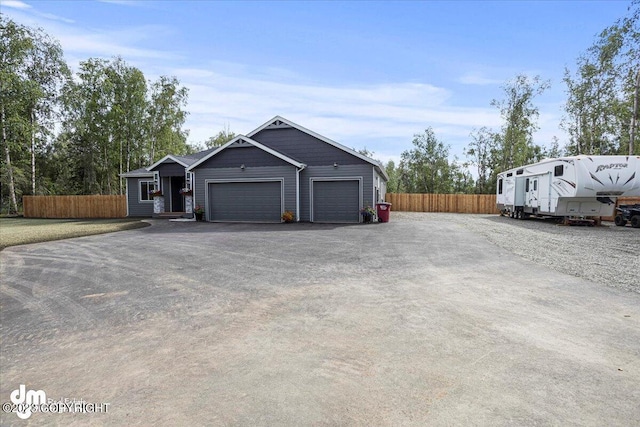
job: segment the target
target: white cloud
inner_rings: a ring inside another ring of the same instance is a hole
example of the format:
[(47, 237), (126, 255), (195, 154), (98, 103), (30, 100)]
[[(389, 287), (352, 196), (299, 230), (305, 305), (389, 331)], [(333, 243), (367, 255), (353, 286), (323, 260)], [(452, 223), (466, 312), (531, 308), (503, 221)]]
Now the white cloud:
[(228, 124), (235, 133), (247, 133), (275, 115), (280, 115), (350, 147), (372, 149), (378, 158), (397, 160), (403, 150), (410, 148), (414, 133), (421, 133), (430, 125), (438, 137), (452, 146), (452, 154), (460, 156), (472, 129), (483, 126), (498, 127), (500, 118), (494, 108), (464, 108), (450, 105), (451, 93), (447, 89), (424, 83), (404, 82), (344, 86), (338, 85), (323, 85), (280, 79), (267, 79), (252, 74), (243, 66), (229, 67), (217, 64), (208, 69), (193, 68), (172, 70), (170, 74), (177, 75), (189, 90), (189, 116), (186, 126), (191, 130), (190, 142), (202, 142)]
[(479, 73), (466, 73), (459, 78), (458, 81), (463, 84), (470, 85), (478, 85), (482, 86), (491, 85), (498, 85), (504, 83), (504, 80), (500, 79), (486, 77)]
[(31, 6), (21, 1), (17, 0), (0, 0), (0, 6), (5, 7), (19, 9), (29, 9), (33, 6)]
[(84, 58), (97, 56), (110, 57), (119, 55), (124, 57), (128, 62), (134, 59), (176, 59), (181, 57), (177, 54), (167, 51), (134, 47), (135, 43), (130, 42), (140, 42), (150, 37), (150, 34), (156, 34), (164, 29), (157, 26), (145, 26), (125, 29), (119, 29), (115, 31), (94, 31), (88, 34), (84, 31), (73, 30), (62, 32), (58, 35), (59, 40), (66, 51), (73, 52), (74, 55), (83, 54)]
[(37, 15), (42, 17), (48, 20), (59, 21), (61, 21), (68, 24), (72, 24), (76, 22), (75, 21), (64, 17), (48, 13), (43, 13), (37, 12)]
[[(96, 28), (88, 28), (82, 25), (78, 25), (74, 20), (64, 17), (42, 12), (26, 4), (27, 8), (15, 9), (9, 14), (15, 21), (27, 26), (43, 28), (50, 35), (60, 41), (70, 66), (76, 68), (79, 62), (92, 57), (110, 58), (114, 56), (122, 56), (127, 62), (147, 66), (153, 65), (142, 61), (151, 60), (160, 60), (164, 63), (170, 60), (181, 59), (181, 55), (172, 51), (141, 47), (147, 43), (152, 43), (155, 37), (165, 37), (173, 34), (173, 30), (164, 26), (156, 25), (144, 25), (106, 29)], [(6, 0), (0, 0), (4, 6)]]
[(132, 6), (136, 5), (140, 2), (133, 0), (98, 0), (99, 2), (104, 3), (115, 4), (119, 5)]
[[(378, 159), (398, 161), (402, 151), (411, 148), (412, 136), (432, 126), (438, 138), (451, 146), (451, 154), (461, 158), (471, 130), (485, 126), (497, 129), (501, 126), (498, 111), (489, 105), (478, 107), (463, 107), (452, 101), (461, 95), (451, 89), (421, 81), (389, 81), (367, 84), (321, 83), (286, 67), (257, 67), (253, 64), (238, 64), (215, 59), (203, 65), (201, 58), (188, 58), (167, 48), (176, 30), (166, 26), (155, 25), (89, 28), (65, 18), (42, 13), (23, 2), (1, 0), (3, 6), (11, 4), (11, 15), (19, 17), (18, 21), (31, 26), (39, 26), (59, 40), (72, 67), (90, 57), (112, 57), (119, 54), (130, 64), (141, 69), (149, 80), (155, 80), (161, 75), (174, 75), (190, 90), (186, 128), (190, 129), (190, 143), (202, 142), (227, 126), (236, 133), (247, 133), (275, 115), (281, 115), (349, 147), (370, 149)], [(505, 81), (487, 76), (512, 75), (506, 71), (468, 64), (466, 73), (458, 79), (458, 83), (481, 86), (501, 84)], [(541, 130), (535, 137), (546, 144), (556, 132), (557, 114), (541, 115)], [(107, 2), (130, 5), (134, 2), (114, 0)], [(184, 68), (185, 59), (192, 65)]]
[(53, 14), (41, 12), (34, 8), (30, 5), (21, 1), (15, 0), (0, 0), (0, 6), (15, 9), (20, 12), (27, 12), (33, 15), (46, 20), (55, 21), (59, 21), (64, 22), (68, 24), (72, 24), (76, 21), (70, 19)]

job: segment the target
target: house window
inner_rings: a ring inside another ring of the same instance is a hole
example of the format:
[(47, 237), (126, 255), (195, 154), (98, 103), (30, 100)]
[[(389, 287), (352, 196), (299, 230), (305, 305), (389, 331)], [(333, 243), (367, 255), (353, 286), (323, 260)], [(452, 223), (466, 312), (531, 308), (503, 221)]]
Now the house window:
[(559, 166), (555, 166), (554, 171), (554, 176), (562, 176), (563, 174), (563, 169), (564, 169), (563, 165), (557, 165)]
[(149, 194), (150, 190), (154, 189), (155, 185), (154, 186), (154, 181), (146, 181), (140, 180), (139, 183), (139, 201), (153, 201)]
[(499, 179), (498, 184), (498, 194), (502, 194), (503, 190), (503, 179), (501, 179), (503, 178)]

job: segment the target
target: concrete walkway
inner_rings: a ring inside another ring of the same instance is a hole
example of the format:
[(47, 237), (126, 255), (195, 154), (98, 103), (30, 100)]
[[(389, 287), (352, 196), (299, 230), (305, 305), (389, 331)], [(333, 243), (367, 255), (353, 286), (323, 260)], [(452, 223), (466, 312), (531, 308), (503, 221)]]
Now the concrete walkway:
[[(407, 425), (424, 426), (475, 425), (498, 426), (560, 425), (625, 426), (640, 425), (640, 296), (562, 274), (509, 254), (460, 224), (471, 217), (459, 215), (457, 220), (393, 221), (387, 224), (340, 226), (309, 224), (260, 225), (156, 222), (151, 228), (6, 249), (0, 253), (1, 376), (0, 401), (9, 402), (9, 394), (21, 384), (57, 400), (64, 398), (110, 404), (106, 414), (34, 414), (27, 420), (34, 424), (85, 425)], [(26, 425), (14, 414), (1, 413), (0, 425)]]

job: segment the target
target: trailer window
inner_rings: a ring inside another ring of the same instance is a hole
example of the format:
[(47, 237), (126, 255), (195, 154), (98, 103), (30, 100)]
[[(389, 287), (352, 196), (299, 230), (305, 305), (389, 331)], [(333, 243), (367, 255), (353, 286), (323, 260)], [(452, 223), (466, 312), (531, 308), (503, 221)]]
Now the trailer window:
[(514, 174), (512, 173), (506, 173), (508, 174), (505, 176), (510, 177)]
[(502, 194), (503, 190), (503, 179), (501, 179), (503, 178), (499, 179), (498, 184), (498, 194)]
[(516, 171), (516, 175), (522, 175), (523, 173), (523, 169), (520, 169)]
[(534, 180), (533, 183), (533, 190), (536, 191), (537, 191), (537, 180)]
[(529, 178), (527, 178), (526, 181), (525, 188), (525, 192), (529, 192)]
[(555, 166), (554, 171), (554, 176), (562, 176), (563, 174), (564, 165), (557, 165), (559, 166)]

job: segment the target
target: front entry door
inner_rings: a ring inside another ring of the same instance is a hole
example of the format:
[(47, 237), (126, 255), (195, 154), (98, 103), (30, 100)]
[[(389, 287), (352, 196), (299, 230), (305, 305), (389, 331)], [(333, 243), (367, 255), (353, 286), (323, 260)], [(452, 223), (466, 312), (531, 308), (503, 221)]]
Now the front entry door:
[(184, 196), (180, 193), (180, 189), (184, 188), (185, 184), (185, 176), (178, 177), (174, 176), (175, 177), (171, 177), (170, 194), (171, 192), (170, 201), (171, 199), (170, 212), (184, 212)]

